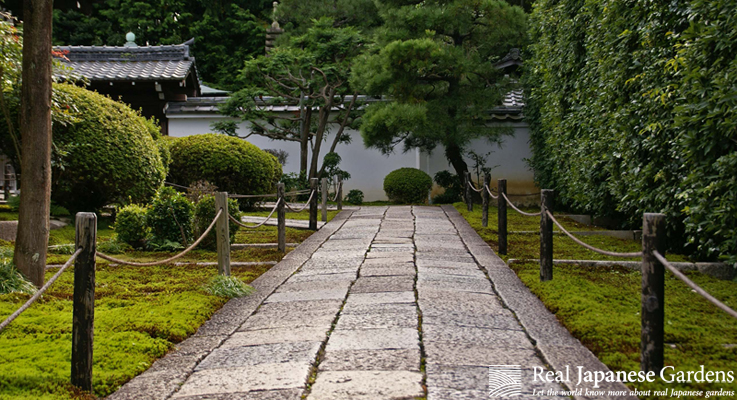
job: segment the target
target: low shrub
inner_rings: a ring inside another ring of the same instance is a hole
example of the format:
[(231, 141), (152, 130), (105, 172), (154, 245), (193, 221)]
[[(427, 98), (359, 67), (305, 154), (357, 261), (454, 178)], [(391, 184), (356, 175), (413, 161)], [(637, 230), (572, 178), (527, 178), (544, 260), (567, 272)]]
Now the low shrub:
[(406, 204), (415, 203), (424, 203), (427, 198), (428, 192), (432, 187), (432, 180), (428, 174), (416, 168), (400, 168), (388, 174), (384, 180), (384, 190), (388, 198), (393, 202)]
[(0, 294), (5, 294), (14, 292), (30, 294), (35, 293), (36, 289), (34, 285), (27, 280), (23, 276), (16, 268), (9, 259), (0, 259)]
[(447, 170), (443, 170), (436, 173), (434, 177), (434, 182), (445, 189), (443, 193), (438, 195), (433, 198), (433, 204), (452, 204), (461, 201), (462, 187), (457, 174), (453, 174)]
[(344, 202), (355, 205), (361, 205), (363, 202), (364, 198), (364, 194), (361, 190), (355, 189), (351, 189), (345, 197)]
[(147, 216), (148, 208), (135, 204), (131, 204), (123, 207), (118, 211), (114, 227), (118, 240), (137, 248), (143, 247), (150, 233), (150, 229), (147, 224)]
[(197, 181), (205, 180), (218, 187), (220, 191), (242, 194), (261, 194), (274, 192), (276, 183), (282, 175), (281, 165), (274, 156), (241, 139), (219, 134), (205, 134), (189, 136), (177, 139), (171, 145), (171, 155), (172, 159), (169, 176), (170, 181), (177, 184), (188, 186)]
[(192, 235), (192, 231), (194, 206), (186, 197), (172, 188), (164, 186), (160, 189), (147, 212), (146, 217), (147, 225), (150, 227), (152, 235), (152, 242), (160, 244), (168, 242), (178, 243), (184, 245), (190, 242)]
[(209, 281), (205, 289), (209, 294), (217, 296), (230, 298), (243, 297), (251, 294), (254, 290), (252, 287), (246, 284), (236, 277), (232, 276), (217, 275)]
[[(206, 195), (196, 205), (194, 215), (194, 228), (195, 236), (198, 237), (204, 232), (213, 220), (216, 214), (215, 205), (215, 198), (211, 195)], [(216, 245), (216, 234), (214, 227), (204, 240), (198, 245), (203, 248), (215, 249)], [(228, 211), (235, 219), (240, 219), (241, 214), (238, 206), (238, 202), (234, 199), (228, 199)], [(229, 228), (230, 242), (233, 243), (236, 234), (240, 226), (229, 220)]]

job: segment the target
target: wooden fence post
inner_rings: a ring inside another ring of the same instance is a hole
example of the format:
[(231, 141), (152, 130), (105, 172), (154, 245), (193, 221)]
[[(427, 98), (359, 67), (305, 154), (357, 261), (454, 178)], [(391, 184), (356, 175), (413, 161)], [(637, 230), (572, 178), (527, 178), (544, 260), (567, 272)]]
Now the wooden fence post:
[(82, 252), (75, 259), (74, 276), (73, 311), (73, 327), (71, 365), (71, 384), (92, 393), (93, 344), (94, 328), (95, 267), (95, 262), (97, 227), (97, 216), (93, 213), (77, 213), (76, 218), (76, 231), (75, 248), (83, 248)]
[(327, 222), (327, 210), (328, 188), (328, 182), (327, 178), (322, 178), (321, 181), (321, 218), (323, 222)]
[(286, 251), (285, 226), (285, 204), (286, 200), (285, 195), (285, 187), (284, 183), (277, 183), (277, 199), (278, 203), (277, 208), (277, 218), (278, 240), (278, 251), (285, 253)]
[(546, 189), (541, 190), (541, 211), (540, 234), (540, 278), (541, 282), (548, 281), (553, 279), (553, 223), (545, 211), (553, 212), (553, 208), (554, 190)]
[(312, 193), (309, 208), (310, 212), (309, 217), (309, 229), (313, 230), (317, 230), (317, 195), (316, 191), (317, 187), (317, 178), (310, 178), (310, 188)]
[(499, 254), (507, 255), (507, 203), (505, 197), (507, 190), (507, 183), (506, 179), (499, 179), (498, 182), (498, 233), (498, 250)]
[(489, 201), (490, 197), (487, 188), (490, 182), (491, 176), (487, 173), (485, 173), (484, 176), (482, 192), (482, 227), (488, 227), (488, 221)]
[(663, 367), (664, 335), (664, 266), (653, 256), (653, 251), (657, 250), (660, 254), (665, 254), (665, 215), (657, 213), (644, 213), (643, 218), (642, 247), (643, 254), (642, 262), (641, 315), (641, 371), (660, 373)]
[(337, 196), (337, 209), (338, 211), (342, 211), (342, 204), (343, 192), (342, 181), (342, 177), (338, 177)]
[(230, 247), (228, 207), (228, 196), (227, 192), (217, 192), (215, 195), (215, 214), (220, 210), (224, 210), (216, 224), (216, 232), (218, 263), (218, 271), (220, 275), (230, 276)]
[(469, 212), (473, 211), (473, 202), (470, 184), (471, 186), (471, 177), (470, 172), (466, 171), (464, 172), (465, 190), (465, 195), (466, 199), (467, 209)]

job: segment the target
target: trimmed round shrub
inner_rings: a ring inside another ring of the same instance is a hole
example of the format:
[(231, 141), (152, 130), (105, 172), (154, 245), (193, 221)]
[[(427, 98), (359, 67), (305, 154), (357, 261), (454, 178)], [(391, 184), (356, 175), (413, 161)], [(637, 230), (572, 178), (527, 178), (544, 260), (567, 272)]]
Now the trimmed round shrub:
[(351, 189), (345, 197), (344, 202), (355, 205), (361, 205), (363, 202), (364, 198), (364, 194), (361, 190), (355, 189)]
[(415, 168), (400, 168), (388, 174), (384, 180), (384, 190), (388, 198), (393, 202), (406, 204), (415, 203), (424, 203), (432, 186), (432, 179), (427, 173)]
[(72, 211), (94, 211), (112, 203), (147, 203), (161, 185), (166, 175), (166, 171), (157, 142), (160, 135), (159, 129), (154, 122), (143, 117), (126, 105), (94, 92), (68, 84), (54, 84), (55, 100), (61, 102), (59, 106), (67, 117), (57, 115), (54, 119), (53, 130), (54, 151), (52, 167), (52, 199), (58, 204)]
[(154, 243), (160, 245), (170, 242), (177, 243), (184, 245), (191, 243), (192, 235), (194, 205), (182, 194), (170, 187), (165, 186), (160, 189), (147, 212), (146, 218), (147, 224), (151, 229)]
[(142, 247), (145, 243), (150, 231), (146, 220), (147, 208), (136, 204), (131, 204), (121, 208), (117, 214), (114, 227), (118, 240), (138, 248)]
[[(194, 224), (194, 228), (195, 236), (198, 237), (203, 234), (216, 215), (215, 204), (215, 198), (211, 195), (206, 195), (195, 205)], [(216, 232), (214, 227), (206, 238), (201, 242), (200, 246), (204, 248), (216, 249)], [(233, 217), (239, 220), (241, 216), (238, 203), (235, 199), (228, 199), (228, 211)], [(233, 243), (236, 234), (239, 228), (239, 225), (229, 220), (229, 227), (230, 243)]]
[(185, 137), (173, 141), (170, 148), (172, 160), (170, 166), (169, 179), (174, 183), (186, 186), (201, 180), (205, 180), (218, 187), (218, 191), (223, 191), (233, 194), (259, 194), (275, 192), (275, 186), (282, 174), (281, 166), (275, 157), (244, 140), (220, 134), (205, 134)]

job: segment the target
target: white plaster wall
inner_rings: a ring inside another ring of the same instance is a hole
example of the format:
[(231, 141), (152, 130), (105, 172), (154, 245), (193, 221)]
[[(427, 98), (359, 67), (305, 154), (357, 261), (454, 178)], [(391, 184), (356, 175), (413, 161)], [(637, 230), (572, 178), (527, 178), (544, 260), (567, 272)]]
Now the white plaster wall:
[[(338, 144), (336, 151), (342, 158), (340, 168), (351, 174), (351, 179), (344, 182), (344, 194), (353, 189), (358, 189), (364, 192), (364, 201), (386, 200), (386, 196), (383, 190), (383, 179), (390, 172), (398, 168), (407, 167), (419, 168), (419, 151), (411, 151), (407, 153), (395, 153), (388, 156), (382, 155), (378, 150), (365, 148), (360, 133), (353, 130), (346, 130), (352, 139), (350, 144)], [(180, 137), (211, 132), (210, 124), (223, 119), (216, 116), (205, 114), (201, 115), (187, 115), (183, 119), (176, 116), (169, 116), (168, 127), (170, 136)], [(298, 142), (276, 141), (262, 136), (252, 135), (246, 140), (262, 149), (281, 149), (288, 152), (287, 164), (283, 168), (284, 172), (299, 172), (300, 149)], [(242, 123), (238, 133), (244, 137), (248, 131), (249, 123)], [(323, 145), (322, 150), (324, 156), (332, 142), (332, 134)]]

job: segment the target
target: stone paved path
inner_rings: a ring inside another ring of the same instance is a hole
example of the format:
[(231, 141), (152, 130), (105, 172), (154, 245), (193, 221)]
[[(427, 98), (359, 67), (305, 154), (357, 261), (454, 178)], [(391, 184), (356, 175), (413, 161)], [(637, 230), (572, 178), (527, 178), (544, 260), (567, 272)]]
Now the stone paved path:
[[(533, 380), (533, 369), (559, 371), (580, 365), (589, 370), (607, 370), (600, 362), (567, 333), (452, 208), (428, 207), (371, 207), (342, 213), (254, 283), (257, 293), (247, 298), (232, 300), (196, 333), (145, 373), (125, 385), (111, 399), (403, 399), (489, 399), (489, 365), (520, 365), (522, 398), (531, 398), (533, 390), (546, 394), (534, 398), (563, 398), (547, 395), (548, 390), (562, 391), (564, 386)], [(622, 385), (610, 384), (605, 389), (624, 389)]]

